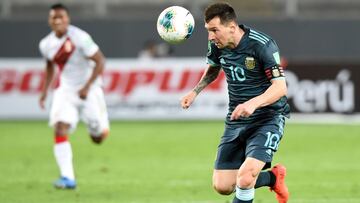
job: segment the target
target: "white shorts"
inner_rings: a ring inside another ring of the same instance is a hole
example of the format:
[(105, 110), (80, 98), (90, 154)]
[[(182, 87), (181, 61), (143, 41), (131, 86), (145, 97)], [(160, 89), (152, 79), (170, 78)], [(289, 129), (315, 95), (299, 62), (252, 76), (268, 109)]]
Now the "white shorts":
[(50, 118), (49, 125), (53, 127), (58, 122), (62, 122), (70, 124), (70, 129), (72, 133), (76, 128), (77, 124), (80, 119), (86, 124), (90, 134), (96, 136), (108, 131), (109, 131), (109, 122), (107, 110), (103, 92), (100, 87), (92, 87), (89, 92), (85, 100), (80, 99), (77, 91), (75, 91), (62, 88), (59, 88), (54, 91), (54, 94), (50, 112)]

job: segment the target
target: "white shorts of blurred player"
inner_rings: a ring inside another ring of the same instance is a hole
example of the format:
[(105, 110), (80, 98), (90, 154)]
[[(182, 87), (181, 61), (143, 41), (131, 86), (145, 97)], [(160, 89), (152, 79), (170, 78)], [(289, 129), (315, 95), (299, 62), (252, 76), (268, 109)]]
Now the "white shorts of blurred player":
[(108, 116), (103, 90), (99, 87), (92, 87), (89, 92), (85, 100), (80, 99), (79, 95), (77, 91), (61, 88), (56, 89), (54, 92), (53, 99), (50, 112), (50, 118), (49, 125), (53, 127), (58, 122), (62, 122), (70, 124), (70, 134), (76, 129), (77, 124), (80, 119), (86, 124), (89, 132), (93, 136), (98, 136), (109, 131), (109, 121)]

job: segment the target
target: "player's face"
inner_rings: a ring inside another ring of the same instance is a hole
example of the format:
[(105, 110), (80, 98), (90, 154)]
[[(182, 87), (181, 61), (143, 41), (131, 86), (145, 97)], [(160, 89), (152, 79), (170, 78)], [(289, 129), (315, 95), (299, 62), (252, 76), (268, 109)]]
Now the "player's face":
[(233, 33), (231, 26), (222, 24), (219, 17), (216, 17), (212, 19), (207, 23), (205, 23), (205, 28), (207, 29), (208, 33), (208, 40), (213, 41), (218, 48), (221, 49), (231, 46), (232, 33)]
[(50, 9), (48, 21), (51, 28), (56, 34), (59, 38), (67, 32), (67, 28), (69, 24), (70, 21), (69, 16), (66, 10), (62, 9), (52, 9), (51, 11)]

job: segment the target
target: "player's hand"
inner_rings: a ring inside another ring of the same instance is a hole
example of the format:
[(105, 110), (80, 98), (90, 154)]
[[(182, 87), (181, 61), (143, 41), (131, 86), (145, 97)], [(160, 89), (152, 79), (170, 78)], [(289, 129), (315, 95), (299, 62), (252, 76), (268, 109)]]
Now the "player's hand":
[(256, 106), (252, 104), (252, 103), (248, 101), (248, 102), (243, 103), (238, 105), (234, 110), (231, 115), (230, 119), (232, 120), (236, 120), (240, 118), (241, 117), (247, 117), (251, 116), (256, 109)]
[(192, 104), (195, 99), (197, 95), (196, 92), (192, 91), (189, 92), (184, 96), (181, 98), (181, 105), (183, 109), (185, 109), (189, 108), (191, 104)]
[(40, 108), (44, 110), (45, 108), (45, 103), (47, 95), (46, 93), (42, 93), (40, 96), (39, 100), (39, 104)]
[(89, 87), (87, 86), (85, 86), (81, 89), (80, 89), (78, 93), (80, 98), (84, 100), (86, 99), (89, 91)]

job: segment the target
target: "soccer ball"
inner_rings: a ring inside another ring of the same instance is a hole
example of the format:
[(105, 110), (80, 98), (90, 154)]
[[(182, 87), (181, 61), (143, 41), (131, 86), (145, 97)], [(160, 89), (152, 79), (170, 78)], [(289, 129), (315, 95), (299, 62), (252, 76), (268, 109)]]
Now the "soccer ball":
[(158, 18), (157, 23), (157, 30), (162, 39), (163, 39), (169, 43), (174, 44), (178, 44), (183, 42), (190, 37), (193, 32), (195, 24), (194, 18), (190, 12), (186, 9), (182, 7), (178, 6), (171, 6), (162, 11)]

